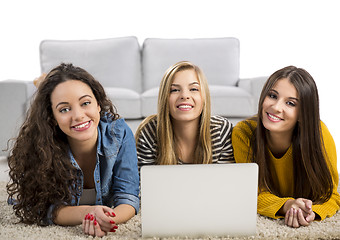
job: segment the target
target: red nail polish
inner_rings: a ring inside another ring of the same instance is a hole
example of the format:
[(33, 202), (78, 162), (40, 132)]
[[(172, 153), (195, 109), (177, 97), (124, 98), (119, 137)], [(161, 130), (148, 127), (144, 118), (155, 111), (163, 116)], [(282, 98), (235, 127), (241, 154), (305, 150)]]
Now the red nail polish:
[(111, 220), (110, 221), (111, 224), (115, 224), (115, 221)]
[(111, 212), (111, 216), (115, 217), (116, 216), (114, 212)]
[(116, 232), (116, 230), (112, 228), (110, 231), (111, 232)]
[(113, 229), (118, 229), (118, 226), (114, 226)]
[(94, 224), (96, 227), (97, 223), (96, 218), (94, 221)]
[(93, 219), (94, 221), (94, 216), (92, 214), (90, 217), (91, 222)]
[(89, 220), (90, 219), (90, 215), (88, 213), (86, 216), (86, 220)]

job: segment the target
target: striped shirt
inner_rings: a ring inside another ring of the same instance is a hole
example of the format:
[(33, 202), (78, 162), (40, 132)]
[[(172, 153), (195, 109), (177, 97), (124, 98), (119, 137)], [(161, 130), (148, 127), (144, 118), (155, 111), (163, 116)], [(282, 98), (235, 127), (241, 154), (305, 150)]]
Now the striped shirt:
[[(232, 125), (228, 119), (220, 116), (212, 116), (210, 123), (210, 128), (212, 147), (212, 163), (234, 163), (233, 148), (232, 149), (231, 139)], [(144, 165), (152, 165), (156, 164), (157, 148), (156, 132), (157, 126), (157, 121), (155, 117), (147, 123), (141, 131), (139, 138), (137, 141), (137, 146), (138, 166), (140, 167)], [(178, 160), (178, 164), (182, 164), (182, 160)]]

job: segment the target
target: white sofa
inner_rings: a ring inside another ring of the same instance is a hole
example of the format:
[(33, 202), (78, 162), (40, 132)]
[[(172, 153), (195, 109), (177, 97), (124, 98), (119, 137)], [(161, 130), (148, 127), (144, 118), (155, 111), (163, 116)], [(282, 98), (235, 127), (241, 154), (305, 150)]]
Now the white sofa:
[[(141, 119), (156, 112), (158, 91), (159, 84), (167, 68), (176, 62), (186, 60), (191, 61), (200, 67), (204, 72), (208, 80), (212, 101), (212, 114), (218, 114), (232, 119), (241, 119), (251, 116), (256, 112), (258, 99), (263, 85), (267, 78), (263, 77), (244, 79), (239, 79), (240, 51), (240, 44), (238, 39), (234, 38), (177, 39), (161, 39), (151, 38), (145, 39), (141, 47), (136, 37), (127, 37), (97, 40), (73, 40), (69, 41), (57, 40), (43, 40), (40, 45), (40, 56), (41, 72), (47, 72), (62, 62), (72, 63), (85, 69), (101, 82), (110, 98), (117, 108), (119, 114), (129, 122), (130, 120)], [(5, 149), (8, 138), (16, 136), (18, 129), (22, 122), (35, 89), (32, 81), (6, 80), (0, 82), (0, 148)], [(9, 155), (6, 151), (0, 153), (0, 155)]]

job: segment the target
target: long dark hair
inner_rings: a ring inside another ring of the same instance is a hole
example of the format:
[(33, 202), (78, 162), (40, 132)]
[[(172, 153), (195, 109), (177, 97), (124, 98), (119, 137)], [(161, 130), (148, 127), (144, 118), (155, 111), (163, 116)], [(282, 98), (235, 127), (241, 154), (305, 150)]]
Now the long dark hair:
[(279, 190), (274, 184), (270, 170), (270, 157), (266, 147), (268, 144), (266, 134), (267, 130), (263, 124), (263, 102), (275, 84), (280, 80), (286, 78), (292, 83), (298, 92), (299, 104), (299, 119), (294, 129), (292, 140), (293, 152), (294, 198), (302, 197), (310, 199), (314, 202), (325, 202), (332, 196), (333, 183), (331, 174), (327, 164), (328, 158), (325, 149), (321, 132), (319, 109), (319, 100), (317, 87), (313, 78), (306, 70), (292, 66), (288, 66), (277, 71), (271, 75), (263, 87), (259, 101), (257, 116), (251, 119), (257, 121), (257, 127), (253, 129), (252, 144), (251, 142), (253, 152), (252, 161), (259, 165), (259, 185), (260, 189), (268, 190), (274, 194), (282, 197)]
[(73, 64), (62, 64), (51, 70), (39, 86), (25, 120), (20, 130), (8, 160), (10, 181), (7, 185), (7, 191), (9, 195), (9, 199), (15, 199), (14, 212), (19, 217), (20, 221), (29, 224), (36, 223), (39, 225), (46, 225), (45, 219), (49, 208), (53, 203), (56, 207), (52, 217), (55, 217), (56, 209), (65, 204), (70, 204), (72, 199), (76, 194), (76, 189), (74, 189), (76, 178), (76, 170), (71, 163), (68, 154), (68, 144), (66, 136), (57, 125), (53, 115), (50, 98), (53, 91), (58, 84), (70, 80), (78, 80), (88, 85), (91, 89), (97, 101), (101, 108), (101, 116), (106, 115), (113, 119), (120, 118), (113, 105), (107, 97), (101, 84), (93, 78), (93, 76), (83, 69), (72, 65)]

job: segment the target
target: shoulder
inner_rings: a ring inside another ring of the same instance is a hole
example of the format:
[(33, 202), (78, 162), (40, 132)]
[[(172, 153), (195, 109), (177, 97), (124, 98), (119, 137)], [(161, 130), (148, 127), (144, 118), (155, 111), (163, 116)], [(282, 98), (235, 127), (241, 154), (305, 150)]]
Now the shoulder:
[(324, 122), (322, 121), (320, 121), (321, 131), (323, 137), (325, 141), (330, 140), (330, 141), (334, 141), (332, 136), (328, 128)]
[(333, 138), (326, 125), (326, 124), (321, 121), (320, 120), (321, 132), (321, 142), (323, 145), (325, 153), (325, 156), (331, 172), (336, 181), (338, 180), (338, 175), (337, 156), (335, 143)]
[(336, 157), (336, 149), (334, 140), (329, 130), (324, 122), (320, 121), (321, 131), (321, 135), (324, 146), (326, 150), (327, 154), (331, 154), (333, 153)]
[(241, 132), (247, 135), (252, 134), (255, 130), (257, 126), (257, 121), (253, 119), (247, 119), (242, 121), (241, 121), (236, 124), (233, 129), (233, 133), (239, 133)]
[(232, 125), (230, 121), (226, 118), (221, 116), (212, 116), (210, 121), (211, 127), (211, 132), (220, 131), (231, 131), (232, 127)]
[(115, 120), (109, 117), (105, 116), (100, 118), (99, 127), (102, 136), (110, 137), (114, 137), (118, 139), (121, 139), (128, 135), (128, 136), (133, 135), (132, 131), (123, 118), (120, 118)]
[(156, 115), (152, 115), (143, 120), (139, 127), (138, 128), (135, 135), (137, 144), (137, 147), (144, 144), (151, 145), (155, 144), (156, 140), (157, 130), (157, 117)]
[(157, 119), (156, 115), (152, 115), (143, 120), (139, 127), (138, 127), (136, 135), (138, 136), (142, 135), (147, 134), (154, 136), (156, 135), (157, 125)]
[(252, 139), (254, 133), (257, 126), (257, 122), (256, 120), (252, 118), (253, 119), (248, 119), (238, 122), (234, 127), (232, 133), (232, 140), (233, 144), (237, 145), (240, 144), (245, 144), (249, 145), (250, 143), (250, 139)]

